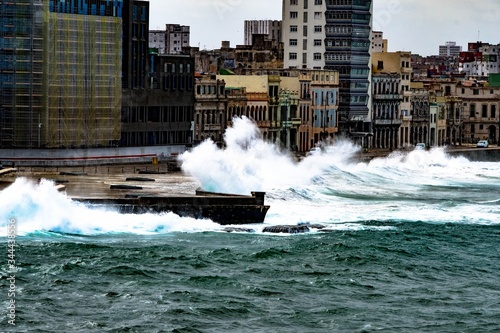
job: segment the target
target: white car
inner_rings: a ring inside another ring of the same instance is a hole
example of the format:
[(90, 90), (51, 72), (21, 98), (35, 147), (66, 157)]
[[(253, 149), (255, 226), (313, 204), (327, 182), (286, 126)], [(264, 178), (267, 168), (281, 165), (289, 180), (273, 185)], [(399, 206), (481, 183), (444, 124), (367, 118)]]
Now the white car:
[(415, 145), (415, 149), (418, 150), (425, 150), (426, 148), (426, 144), (424, 143), (418, 143)]
[(321, 153), (321, 149), (318, 147), (312, 147), (310, 151), (306, 153), (306, 156), (310, 156), (312, 155), (319, 154)]
[(477, 147), (487, 148), (489, 145), (488, 140), (482, 140), (478, 141), (476, 148)]

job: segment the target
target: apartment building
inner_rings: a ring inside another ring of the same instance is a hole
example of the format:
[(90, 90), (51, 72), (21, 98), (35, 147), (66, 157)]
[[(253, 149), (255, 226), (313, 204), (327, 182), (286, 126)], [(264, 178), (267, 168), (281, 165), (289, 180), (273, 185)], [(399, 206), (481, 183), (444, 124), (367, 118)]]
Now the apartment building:
[(371, 68), (370, 64), (372, 13), (372, 0), (283, 0), (283, 14), (284, 68), (311, 69), (325, 69), (337, 71), (340, 75), (339, 123), (341, 131), (352, 136), (355, 133), (370, 132), (371, 122), (369, 109), (370, 103), (370, 88)]

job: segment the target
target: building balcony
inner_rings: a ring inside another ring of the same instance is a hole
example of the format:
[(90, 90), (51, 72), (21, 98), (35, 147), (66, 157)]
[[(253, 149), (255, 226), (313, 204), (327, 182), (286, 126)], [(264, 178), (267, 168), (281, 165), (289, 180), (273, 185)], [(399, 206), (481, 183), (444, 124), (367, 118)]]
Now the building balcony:
[(375, 118), (374, 123), (376, 126), (399, 126), (402, 124), (402, 120), (400, 119), (376, 119)]
[(294, 127), (296, 128), (302, 125), (302, 119), (300, 118), (292, 118), (291, 120), (283, 121), (281, 121), (281, 128), (290, 128)]
[(203, 131), (207, 132), (208, 131), (220, 131), (222, 130), (222, 126), (220, 125), (204, 125), (203, 127)]
[(374, 100), (403, 100), (403, 96), (399, 94), (374, 94), (373, 97)]

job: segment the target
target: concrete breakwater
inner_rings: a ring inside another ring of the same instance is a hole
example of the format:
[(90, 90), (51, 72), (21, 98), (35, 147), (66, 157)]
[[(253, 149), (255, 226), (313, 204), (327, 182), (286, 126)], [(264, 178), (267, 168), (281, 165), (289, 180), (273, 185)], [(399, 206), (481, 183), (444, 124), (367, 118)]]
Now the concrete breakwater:
[[(196, 180), (179, 172), (166, 172), (164, 163), (155, 167), (158, 171), (153, 172), (151, 164), (126, 165), (74, 167), (31, 167), (7, 168), (0, 172), (0, 191), (10, 186), (20, 178), (27, 179), (34, 187), (48, 180), (52, 182), (58, 191), (64, 191), (66, 196), (76, 202), (84, 203), (91, 206), (108, 208), (122, 213), (130, 213), (135, 214), (172, 212), (183, 217), (190, 217), (198, 219), (208, 219), (220, 224), (241, 224), (262, 223), (269, 208), (264, 202), (265, 198), (265, 192), (253, 192), (243, 195), (207, 192), (198, 189), (199, 185)], [(148, 177), (137, 177), (138, 173), (149, 169)]]

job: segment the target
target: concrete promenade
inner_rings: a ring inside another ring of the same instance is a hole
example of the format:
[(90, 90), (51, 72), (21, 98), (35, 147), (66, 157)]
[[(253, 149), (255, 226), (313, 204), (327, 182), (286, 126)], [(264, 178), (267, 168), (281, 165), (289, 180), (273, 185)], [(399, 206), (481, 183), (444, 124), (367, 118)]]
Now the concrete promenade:
[(167, 160), (187, 150), (185, 145), (177, 146), (151, 146), (137, 147), (103, 148), (73, 149), (0, 149), (0, 163), (5, 166), (87, 166), (117, 164), (146, 163), (151, 162), (155, 157), (159, 160)]

